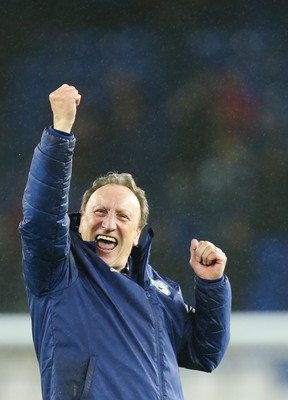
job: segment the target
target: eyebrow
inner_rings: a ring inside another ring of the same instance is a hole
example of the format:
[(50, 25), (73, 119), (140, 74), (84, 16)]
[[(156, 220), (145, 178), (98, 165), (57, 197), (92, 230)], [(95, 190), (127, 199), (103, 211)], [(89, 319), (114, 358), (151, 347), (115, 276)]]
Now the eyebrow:
[[(133, 211), (128, 210), (130, 209), (124, 208), (117, 208), (116, 211), (116, 213), (126, 213), (130, 215), (134, 215)], [(108, 207), (103, 205), (104, 204), (96, 204), (98, 205), (94, 205), (90, 208), (94, 211), (99, 208), (102, 208), (109, 211), (109, 208)]]

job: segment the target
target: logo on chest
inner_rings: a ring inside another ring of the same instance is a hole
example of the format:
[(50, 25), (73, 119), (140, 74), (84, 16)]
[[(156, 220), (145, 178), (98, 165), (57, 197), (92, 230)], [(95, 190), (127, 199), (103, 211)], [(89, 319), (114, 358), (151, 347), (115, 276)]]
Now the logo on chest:
[(155, 280), (151, 279), (151, 284), (159, 291), (163, 294), (167, 296), (168, 296), (172, 293), (171, 292), (168, 285), (162, 281), (158, 279), (159, 280)]

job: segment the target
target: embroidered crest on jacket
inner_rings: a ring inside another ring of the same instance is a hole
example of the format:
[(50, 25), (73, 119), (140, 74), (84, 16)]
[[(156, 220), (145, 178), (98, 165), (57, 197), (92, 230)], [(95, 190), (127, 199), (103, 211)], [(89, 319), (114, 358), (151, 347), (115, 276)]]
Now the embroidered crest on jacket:
[(168, 296), (172, 293), (171, 292), (168, 285), (162, 281), (160, 279), (156, 280), (151, 279), (151, 284), (159, 291), (167, 296)]

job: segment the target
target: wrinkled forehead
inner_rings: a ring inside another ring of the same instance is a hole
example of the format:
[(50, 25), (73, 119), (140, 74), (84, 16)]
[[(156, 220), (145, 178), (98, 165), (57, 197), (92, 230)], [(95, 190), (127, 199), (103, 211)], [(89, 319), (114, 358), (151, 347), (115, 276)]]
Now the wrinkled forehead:
[(92, 208), (90, 207), (101, 206), (111, 209), (117, 210), (126, 209), (132, 212), (140, 215), (141, 213), (140, 204), (138, 199), (134, 193), (127, 187), (122, 185), (114, 184), (107, 184), (95, 190), (90, 197), (87, 203), (87, 207)]

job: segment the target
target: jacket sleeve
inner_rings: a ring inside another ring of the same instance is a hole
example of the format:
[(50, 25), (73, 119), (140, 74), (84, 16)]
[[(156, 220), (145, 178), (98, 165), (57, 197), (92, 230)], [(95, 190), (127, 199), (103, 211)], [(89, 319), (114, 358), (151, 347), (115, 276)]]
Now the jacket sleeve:
[(50, 128), (44, 130), (41, 140), (34, 153), (23, 198), (23, 219), (19, 227), (22, 241), (23, 257), (23, 271), (26, 284), (34, 294), (39, 295), (49, 292), (64, 272), (64, 262), (69, 250), (69, 233), (68, 198), (72, 167), (72, 158), (75, 142), (74, 134), (62, 134)]
[(231, 291), (230, 284), (227, 277), (225, 275), (220, 282), (206, 283), (196, 277), (196, 288), (195, 295), (196, 305), (195, 310), (190, 308), (186, 318), (183, 339), (181, 349), (178, 355), (178, 363), (180, 367), (205, 371), (210, 372), (214, 370), (221, 361), (228, 346), (230, 338)]

